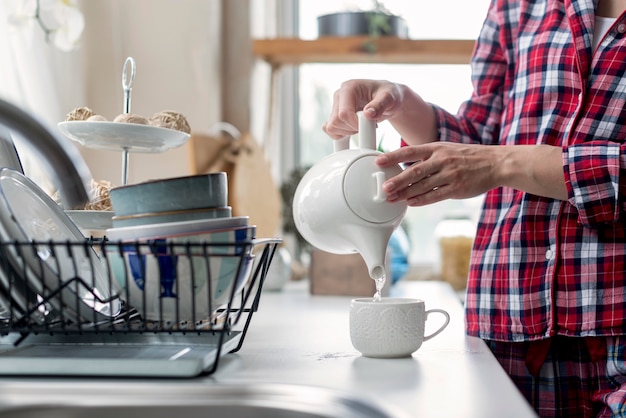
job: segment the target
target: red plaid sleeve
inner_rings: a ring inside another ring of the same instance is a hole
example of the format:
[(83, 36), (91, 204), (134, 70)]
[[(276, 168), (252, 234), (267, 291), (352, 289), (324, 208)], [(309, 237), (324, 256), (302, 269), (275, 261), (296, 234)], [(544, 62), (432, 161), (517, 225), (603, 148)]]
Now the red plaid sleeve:
[(434, 105), (441, 140), (491, 145), (546, 144), (561, 147), (563, 151), (563, 173), (569, 195), (569, 201), (549, 199), (504, 187), (489, 191), (486, 195), (473, 249), (466, 298), (466, 329), (469, 334), (492, 340), (519, 341), (540, 339), (558, 334), (574, 336), (620, 335), (626, 328), (626, 179), (626, 126), (626, 18), (622, 17), (615, 22), (596, 51), (591, 50), (596, 3), (590, 1), (552, 0), (493, 0), (475, 48), (471, 65), (474, 93), (454, 115)]

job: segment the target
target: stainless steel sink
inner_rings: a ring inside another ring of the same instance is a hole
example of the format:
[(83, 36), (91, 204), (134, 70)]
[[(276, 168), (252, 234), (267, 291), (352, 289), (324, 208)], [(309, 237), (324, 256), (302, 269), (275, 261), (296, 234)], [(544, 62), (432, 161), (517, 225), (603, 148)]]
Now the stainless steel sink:
[(369, 418), (403, 418), (407, 416), (394, 409), (347, 393), (330, 389), (307, 386), (271, 384), (242, 385), (206, 384), (189, 384), (185, 382), (159, 382), (147, 384), (117, 384), (110, 382), (96, 385), (89, 382), (68, 385), (57, 382), (45, 384), (38, 384), (35, 388), (30, 385), (8, 385), (0, 388), (0, 418), (75, 418), (88, 416), (92, 418), (135, 418), (139, 416), (154, 418), (176, 417), (195, 418), (227, 417), (232, 418), (248, 417), (295, 418)]

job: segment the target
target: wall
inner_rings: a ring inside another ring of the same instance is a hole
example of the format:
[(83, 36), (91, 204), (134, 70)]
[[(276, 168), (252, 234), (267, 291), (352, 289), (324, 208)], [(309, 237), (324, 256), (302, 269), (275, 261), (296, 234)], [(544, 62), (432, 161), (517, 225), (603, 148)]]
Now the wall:
[[(221, 107), (222, 85), (220, 80), (222, 71), (220, 50), (222, 2), (218, 0), (120, 0), (96, 1), (82, 0), (81, 7), (85, 14), (86, 25), (82, 40), (83, 66), (86, 89), (85, 103), (76, 103), (76, 106), (86, 105), (111, 120), (123, 111), (122, 67), (126, 58), (131, 55), (136, 61), (136, 75), (132, 91), (132, 112), (147, 116), (159, 111), (169, 109), (183, 113), (187, 118), (193, 131), (206, 132), (213, 123), (222, 120)], [(189, 174), (189, 149), (187, 145), (158, 154), (130, 154), (129, 183), (150, 179)], [(121, 183), (121, 152), (93, 150), (80, 147), (95, 179), (110, 180), (115, 186)]]

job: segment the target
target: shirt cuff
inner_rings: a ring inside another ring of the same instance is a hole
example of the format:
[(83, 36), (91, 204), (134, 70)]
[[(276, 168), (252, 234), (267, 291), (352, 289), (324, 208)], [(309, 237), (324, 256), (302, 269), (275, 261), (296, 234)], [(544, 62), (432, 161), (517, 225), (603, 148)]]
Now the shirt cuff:
[(579, 215), (579, 222), (586, 226), (590, 226), (617, 221), (620, 213), (619, 200), (620, 149), (620, 144), (614, 143), (608, 144), (604, 142), (600, 143), (591, 141), (586, 143), (573, 145), (566, 148), (564, 154), (564, 174), (569, 197), (569, 202), (577, 208)]

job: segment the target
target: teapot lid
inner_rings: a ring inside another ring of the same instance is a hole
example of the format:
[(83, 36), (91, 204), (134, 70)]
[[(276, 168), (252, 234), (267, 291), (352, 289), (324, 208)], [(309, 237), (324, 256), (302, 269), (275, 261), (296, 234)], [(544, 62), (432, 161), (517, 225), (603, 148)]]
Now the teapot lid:
[(399, 166), (381, 168), (374, 163), (378, 153), (369, 153), (355, 160), (346, 170), (343, 183), (343, 191), (347, 204), (354, 213), (366, 221), (376, 223), (388, 222), (404, 216), (407, 206), (406, 201), (388, 202), (385, 195), (382, 191), (382, 183), (387, 179), (399, 174), (402, 170)]

